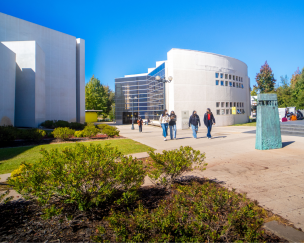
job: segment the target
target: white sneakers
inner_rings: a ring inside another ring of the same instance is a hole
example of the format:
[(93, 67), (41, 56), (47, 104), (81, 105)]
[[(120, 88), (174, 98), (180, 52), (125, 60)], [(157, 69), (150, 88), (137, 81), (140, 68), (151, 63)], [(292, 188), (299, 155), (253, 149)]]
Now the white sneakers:
[(164, 141), (167, 141), (166, 137), (165, 139), (164, 137)]

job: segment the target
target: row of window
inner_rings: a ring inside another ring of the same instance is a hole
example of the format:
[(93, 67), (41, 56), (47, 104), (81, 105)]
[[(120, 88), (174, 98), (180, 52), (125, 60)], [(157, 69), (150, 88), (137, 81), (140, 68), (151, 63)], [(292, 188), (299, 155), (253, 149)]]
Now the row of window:
[[(216, 115), (232, 115), (232, 109), (217, 109), (216, 111)], [(245, 114), (245, 113), (244, 109), (237, 109), (236, 112), (236, 114)]]
[(241, 77), (229, 74), (217, 73), (215, 73), (215, 78), (219, 78), (219, 76), (222, 80), (223, 79), (225, 74), (225, 79), (234, 80), (238, 81), (243, 82), (243, 78)]
[(244, 103), (242, 102), (216, 102), (216, 106), (217, 108), (220, 107), (227, 107), (225, 108), (230, 107), (244, 107)]
[(228, 86), (228, 84), (229, 84), (229, 87), (244, 88), (243, 84), (237, 82), (233, 82), (229, 81), (230, 82), (228, 83), (228, 81), (222, 81), (216, 80), (215, 83), (217, 85), (219, 85), (219, 82), (221, 86)]

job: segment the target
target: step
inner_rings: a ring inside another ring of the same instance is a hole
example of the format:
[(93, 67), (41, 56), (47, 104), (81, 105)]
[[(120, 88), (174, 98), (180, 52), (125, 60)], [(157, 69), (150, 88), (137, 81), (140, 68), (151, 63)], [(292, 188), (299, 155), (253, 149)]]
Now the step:
[(304, 129), (300, 128), (289, 128), (281, 127), (281, 132), (283, 130), (287, 131), (291, 131), (304, 132)]

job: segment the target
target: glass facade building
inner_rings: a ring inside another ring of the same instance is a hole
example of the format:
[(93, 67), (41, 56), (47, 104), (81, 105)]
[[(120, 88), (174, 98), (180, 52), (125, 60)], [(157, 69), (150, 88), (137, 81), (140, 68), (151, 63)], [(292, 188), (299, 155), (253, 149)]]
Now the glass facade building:
[(124, 124), (128, 124), (132, 122), (132, 107), (134, 114), (134, 120), (141, 116), (143, 119), (158, 120), (161, 113), (165, 106), (165, 87), (164, 83), (155, 80), (155, 76), (160, 76), (162, 79), (165, 78), (165, 62), (146, 75), (140, 76), (129, 77), (119, 78), (115, 79), (115, 111), (116, 121), (120, 121)]

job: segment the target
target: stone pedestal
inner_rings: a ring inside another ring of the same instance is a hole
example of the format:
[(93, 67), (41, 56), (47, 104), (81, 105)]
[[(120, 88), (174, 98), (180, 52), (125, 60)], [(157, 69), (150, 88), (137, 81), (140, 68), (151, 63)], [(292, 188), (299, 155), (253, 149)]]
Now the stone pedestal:
[(256, 144), (255, 148), (259, 150), (266, 150), (273, 149), (282, 148), (281, 132), (280, 127), (280, 123), (278, 111), (277, 94), (258, 94), (257, 101), (257, 113), (256, 136)]

